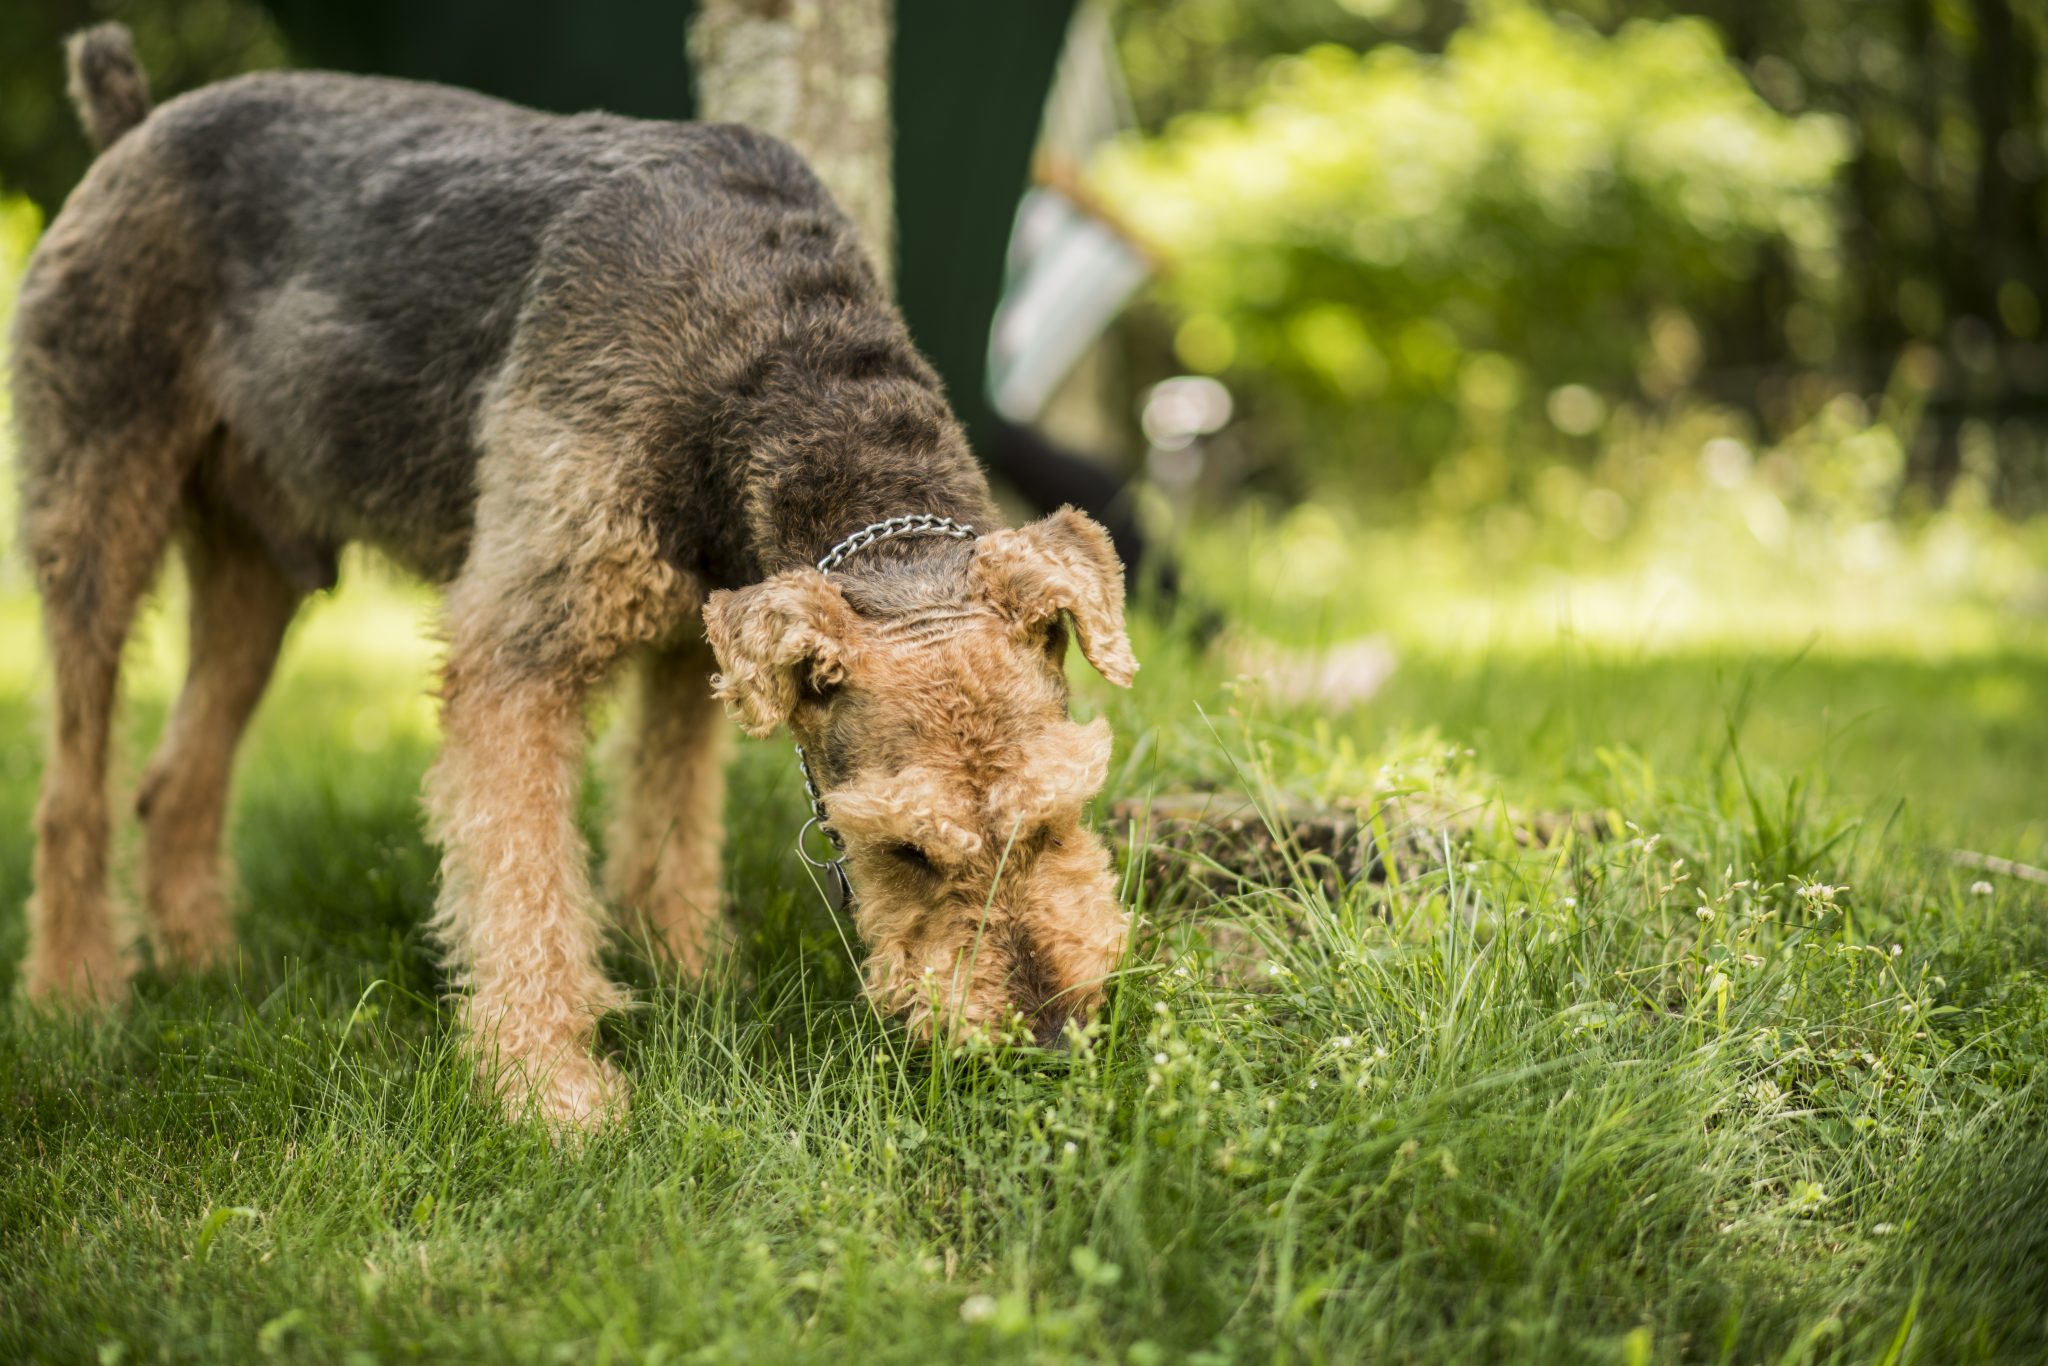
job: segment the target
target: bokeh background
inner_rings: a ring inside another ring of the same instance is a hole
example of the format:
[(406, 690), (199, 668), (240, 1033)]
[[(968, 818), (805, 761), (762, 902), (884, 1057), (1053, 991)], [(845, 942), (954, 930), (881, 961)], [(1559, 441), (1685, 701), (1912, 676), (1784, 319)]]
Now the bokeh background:
[[(1847, 749), (1877, 792), (1964, 791), (1987, 803), (2024, 851), (2040, 853), (2043, 658), (2048, 658), (2048, 110), (2048, 9), (2012, 0), (1116, 0), (995, 7), (901, 0), (894, 98), (902, 303), (984, 452), (1022, 505), (1062, 496), (1045, 471), (1070, 461), (1150, 552), (1158, 611), (1281, 702), (1388, 726), (1422, 722), (1451, 689), (1481, 734), (1563, 728), (1549, 703), (1521, 716), (1499, 670), (1523, 670), (1536, 696), (1596, 697), (1575, 657), (1671, 680), (1612, 688), (1586, 723), (1648, 750), (1675, 743), (1663, 718), (1731, 710), (1745, 670), (1801, 660), (1780, 722), (1788, 764)], [(103, 16), (130, 23), (161, 98), (244, 69), (306, 64), (453, 81), (546, 107), (688, 116), (687, 6), (638, 0), (335, 4), (312, 0), (38, 0), (0, 24), (0, 298), (90, 155), (61, 94), (60, 35)], [(0, 569), (8, 619), (24, 630), (33, 612), (17, 555)]]

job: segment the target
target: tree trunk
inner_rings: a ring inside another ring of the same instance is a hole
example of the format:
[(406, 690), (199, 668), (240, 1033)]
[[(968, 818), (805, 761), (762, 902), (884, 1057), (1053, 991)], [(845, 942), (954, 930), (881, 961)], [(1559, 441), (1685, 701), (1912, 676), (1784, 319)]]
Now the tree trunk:
[(805, 156), (838, 203), (859, 228), (885, 284), (893, 283), (894, 222), (889, 85), (894, 0), (701, 0), (688, 38), (698, 88), (698, 118), (744, 123), (784, 139)]

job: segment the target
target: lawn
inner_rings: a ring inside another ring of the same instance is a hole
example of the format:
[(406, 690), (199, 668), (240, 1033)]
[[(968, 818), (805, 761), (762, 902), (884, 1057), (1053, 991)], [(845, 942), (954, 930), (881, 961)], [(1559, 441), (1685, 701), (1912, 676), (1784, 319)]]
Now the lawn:
[[(1431, 792), (1478, 810), (1470, 841), (1328, 897), (1316, 878), (1280, 876), (1206, 909), (1169, 886), (1093, 1040), (1068, 1054), (918, 1051), (858, 1006), (847, 941), (789, 851), (803, 803), (786, 744), (746, 745), (734, 776), (730, 878), (741, 945), (705, 984), (684, 986), (621, 945), (639, 1007), (609, 1024), (604, 1045), (637, 1080), (632, 1122), (577, 1149), (501, 1123), (469, 1093), (421, 926), (433, 888), (414, 795), (433, 740), (422, 597), (360, 564), (301, 622), (245, 753), (232, 844), (240, 875), (241, 963), (203, 981), (141, 977), (133, 1006), (106, 1022), (0, 1017), (0, 1358), (108, 1362), (201, 1359), (964, 1361), (2038, 1361), (2048, 1335), (2048, 888), (1956, 865), (1953, 849), (2048, 862), (2048, 629), (2031, 617), (1963, 598), (1772, 594), (1768, 619), (1732, 578), (1690, 570), (1688, 609), (1636, 571), (1417, 589), (1444, 552), (1398, 530), (1341, 549), (1355, 594), (1289, 598), (1289, 577), (1329, 543), (1233, 524), (1197, 541), (1196, 579), (1233, 611), (1300, 645), (1383, 629), (1401, 665), (1376, 698), (1346, 712), (1278, 703), (1150, 618), (1136, 629), (1146, 671), (1128, 696), (1084, 682), (1077, 705), (1115, 721), (1120, 755), (1106, 799), (1214, 782), (1322, 801), (1388, 790)], [(20, 954), (45, 672), (20, 583), (0, 601), (0, 995)], [(135, 646), (122, 775), (131, 781), (163, 716), (179, 652), (163, 611)], [(1517, 845), (1484, 817), (1509, 807), (1584, 813), (1546, 845)], [(1226, 924), (1259, 947), (1210, 954), (1202, 927)]]

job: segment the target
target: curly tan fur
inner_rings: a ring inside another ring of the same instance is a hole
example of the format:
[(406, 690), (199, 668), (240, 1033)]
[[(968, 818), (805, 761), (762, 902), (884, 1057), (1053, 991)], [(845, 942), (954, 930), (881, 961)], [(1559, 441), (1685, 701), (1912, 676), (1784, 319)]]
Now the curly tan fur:
[(862, 639), (855, 616), (838, 589), (815, 569), (787, 570), (764, 583), (722, 595), (717, 610), (705, 612), (706, 633), (723, 670), (713, 678), (713, 694), (730, 709), (748, 734), (760, 738), (773, 733), (794, 710), (801, 690), (830, 688), (842, 682), (859, 654)]
[(598, 1016), (623, 1004), (625, 997), (598, 966), (604, 922), (587, 880), (588, 851), (572, 819), (583, 741), (580, 696), (551, 682), (505, 679), (467, 650), (451, 660), (444, 689), (444, 749), (428, 774), (425, 791), (429, 833), (444, 849), (441, 896), (432, 923), (468, 993), (463, 1012), (485, 1066), (515, 1110), (530, 1105), (548, 1121), (574, 1125), (592, 1123), (623, 1103), (623, 1086), (609, 1065), (588, 1051)]
[(1063, 612), (1071, 616), (1084, 656), (1108, 682), (1127, 688), (1139, 668), (1125, 633), (1123, 613), (1123, 572), (1105, 529), (1070, 507), (1024, 529), (996, 532), (977, 545), (975, 561), (985, 595), (1025, 638), (1042, 631)]
[(1020, 531), (995, 533), (962, 555), (934, 552), (954, 569), (907, 593), (900, 573), (848, 578), (847, 589), (813, 570), (795, 570), (757, 588), (711, 595), (704, 618), (721, 667), (718, 690), (755, 734), (785, 721), (817, 760), (827, 818), (845, 843), (870, 996), (921, 1033), (959, 1034), (1020, 1018), (1041, 1042), (1055, 1042), (1070, 1018), (1085, 1018), (1099, 1002), (1128, 933), (1105, 847), (1080, 819), (1105, 780), (1112, 741), (1105, 721), (1077, 725), (1068, 718), (1062, 614), (1072, 614), (1088, 657), (1114, 682), (1127, 683), (1136, 668), (1122, 622), (1122, 572), (1101, 529), (1068, 509)]

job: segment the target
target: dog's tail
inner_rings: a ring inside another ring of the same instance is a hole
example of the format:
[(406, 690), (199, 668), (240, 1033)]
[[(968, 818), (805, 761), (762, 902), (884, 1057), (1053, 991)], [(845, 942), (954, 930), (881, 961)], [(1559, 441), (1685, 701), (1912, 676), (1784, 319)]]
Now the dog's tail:
[(102, 152), (147, 117), (152, 106), (147, 77), (136, 55), (130, 31), (122, 24), (109, 22), (75, 33), (66, 42), (69, 75), (68, 92), (92, 141)]

